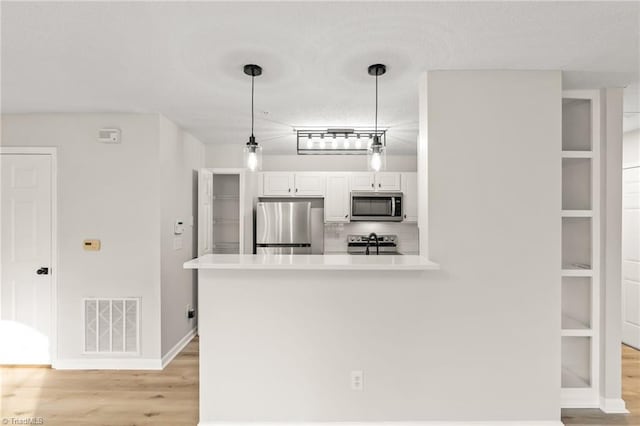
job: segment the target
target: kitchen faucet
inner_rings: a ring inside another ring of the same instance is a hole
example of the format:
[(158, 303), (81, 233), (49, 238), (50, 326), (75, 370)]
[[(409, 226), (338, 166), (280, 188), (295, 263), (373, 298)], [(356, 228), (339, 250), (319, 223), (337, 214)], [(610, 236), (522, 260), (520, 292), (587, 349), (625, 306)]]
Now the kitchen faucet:
[(375, 240), (376, 246), (376, 255), (379, 255), (379, 242), (378, 237), (376, 233), (372, 232), (372, 234), (371, 232), (367, 238), (367, 241), (365, 253), (367, 255), (371, 254), (370, 253), (369, 247), (372, 236)]

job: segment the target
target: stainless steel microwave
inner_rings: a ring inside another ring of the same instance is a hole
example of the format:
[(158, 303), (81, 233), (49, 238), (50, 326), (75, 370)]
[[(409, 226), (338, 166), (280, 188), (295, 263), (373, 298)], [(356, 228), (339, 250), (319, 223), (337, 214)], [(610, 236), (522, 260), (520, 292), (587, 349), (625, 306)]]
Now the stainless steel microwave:
[(403, 194), (400, 192), (351, 192), (351, 221), (402, 221), (403, 215)]

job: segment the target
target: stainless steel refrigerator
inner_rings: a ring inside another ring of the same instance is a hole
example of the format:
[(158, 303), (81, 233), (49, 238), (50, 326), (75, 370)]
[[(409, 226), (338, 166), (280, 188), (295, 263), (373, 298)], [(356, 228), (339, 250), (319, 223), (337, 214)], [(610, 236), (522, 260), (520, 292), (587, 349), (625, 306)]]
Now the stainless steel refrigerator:
[(322, 253), (323, 228), (322, 224), (315, 223), (323, 217), (317, 211), (323, 209), (312, 209), (310, 202), (258, 202), (256, 206), (256, 254), (303, 254)]

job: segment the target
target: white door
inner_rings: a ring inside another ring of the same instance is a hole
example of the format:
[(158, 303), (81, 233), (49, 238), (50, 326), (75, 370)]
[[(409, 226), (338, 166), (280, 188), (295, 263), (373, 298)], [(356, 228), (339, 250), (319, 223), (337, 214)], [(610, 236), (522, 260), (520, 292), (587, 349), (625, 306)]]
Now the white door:
[(263, 195), (268, 196), (293, 196), (294, 180), (294, 175), (291, 173), (284, 173), (268, 172), (263, 174)]
[(324, 205), (325, 222), (350, 222), (350, 205), (349, 182), (348, 175), (344, 174), (329, 174), (326, 179), (326, 193)]
[(1, 251), (0, 314), (0, 364), (51, 364), (51, 346), (50, 337), (52, 333), (51, 301), (52, 291), (52, 256), (52, 155), (0, 154), (1, 223), (0, 228)]
[(375, 182), (373, 173), (352, 173), (350, 176), (350, 191), (375, 191)]
[(295, 196), (323, 196), (325, 192), (325, 175), (320, 173), (295, 173)]
[(417, 173), (403, 173), (401, 179), (401, 183), (403, 195), (403, 220), (406, 222), (418, 222), (418, 204), (417, 177)]
[(623, 322), (622, 339), (624, 343), (640, 349), (640, 167), (623, 169), (623, 184), (622, 257), (623, 262), (622, 269), (623, 291)]
[(375, 185), (376, 191), (401, 191), (401, 173), (385, 172), (380, 172), (375, 174)]

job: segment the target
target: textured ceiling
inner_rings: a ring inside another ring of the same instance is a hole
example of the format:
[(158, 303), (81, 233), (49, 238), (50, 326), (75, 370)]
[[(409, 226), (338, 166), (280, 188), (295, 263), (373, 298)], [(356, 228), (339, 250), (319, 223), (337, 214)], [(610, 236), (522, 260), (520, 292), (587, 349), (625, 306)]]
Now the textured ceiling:
[[(250, 79), (242, 73), (242, 64), (256, 62), (264, 67), (264, 75), (256, 79), (256, 135), (267, 153), (294, 153), (295, 143), (293, 128), (311, 126), (371, 126), (373, 119), (374, 79), (366, 74), (367, 65), (378, 62), (388, 64), (388, 73), (380, 78), (380, 124), (389, 128), (388, 141), (391, 152), (414, 153), (417, 130), (417, 82), (421, 71), (443, 69), (563, 69), (565, 89), (623, 86), (638, 82), (638, 2), (503, 2), (499, 3), (425, 2), (298, 2), (260, 3), (236, 2), (66, 2), (2, 2), (2, 112), (124, 111), (139, 112), (161, 112), (207, 143), (244, 143), (249, 133)], [(625, 110), (640, 111), (637, 93), (627, 93)]]

